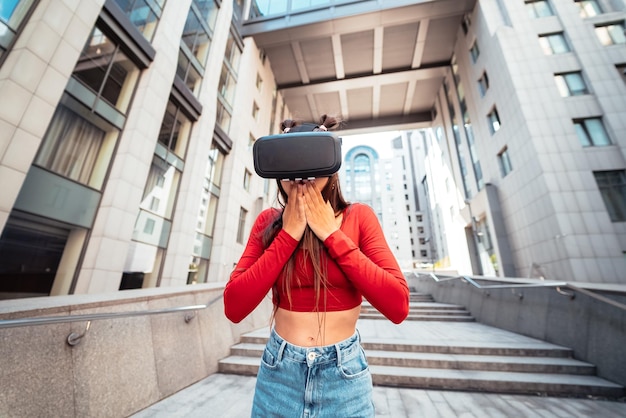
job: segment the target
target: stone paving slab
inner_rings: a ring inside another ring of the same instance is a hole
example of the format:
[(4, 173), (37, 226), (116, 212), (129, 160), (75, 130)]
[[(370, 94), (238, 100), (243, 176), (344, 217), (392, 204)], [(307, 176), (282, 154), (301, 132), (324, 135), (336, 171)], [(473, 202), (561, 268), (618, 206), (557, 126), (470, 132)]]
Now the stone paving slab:
[[(387, 417), (394, 418), (412, 417), (421, 418), (533, 418), (537, 417), (546, 418), (626, 418), (626, 403), (587, 399), (494, 394), (475, 392), (465, 392), (434, 390), (410, 389), (374, 386), (373, 397), (377, 418)], [(250, 415), (256, 377), (222, 374), (215, 374), (130, 417), (134, 418), (244, 418)]]

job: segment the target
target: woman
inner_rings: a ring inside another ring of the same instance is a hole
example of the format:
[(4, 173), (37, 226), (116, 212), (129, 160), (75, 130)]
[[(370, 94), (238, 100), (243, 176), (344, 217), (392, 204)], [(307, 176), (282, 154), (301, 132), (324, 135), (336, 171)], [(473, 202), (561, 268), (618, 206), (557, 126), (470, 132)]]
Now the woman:
[[(356, 327), (363, 297), (395, 324), (402, 322), (408, 314), (408, 286), (395, 259), (386, 242), (378, 219), (370, 207), (363, 204), (349, 204), (343, 199), (336, 172), (333, 176), (301, 181), (278, 181), (280, 210), (274, 208), (263, 211), (256, 220), (243, 255), (236, 266), (224, 291), (225, 313), (231, 321), (238, 323), (257, 307), (271, 289), (273, 297), (274, 309), (272, 330), (263, 354), (257, 378), (252, 411), (252, 417), (373, 417), (372, 379)], [(283, 122), (283, 132), (332, 129), (340, 125), (336, 118), (323, 115), (320, 125), (308, 124), (298, 125), (290, 120)]]

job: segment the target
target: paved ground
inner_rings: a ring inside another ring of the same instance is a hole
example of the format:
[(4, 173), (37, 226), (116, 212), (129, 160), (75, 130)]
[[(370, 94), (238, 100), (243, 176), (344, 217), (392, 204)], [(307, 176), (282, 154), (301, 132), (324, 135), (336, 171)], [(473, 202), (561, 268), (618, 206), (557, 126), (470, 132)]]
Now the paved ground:
[[(509, 418), (516, 417), (569, 418), (573, 417), (626, 418), (626, 402), (573, 398), (531, 396), (398, 388), (375, 386), (374, 399), (377, 417), (464, 418), (503, 417)], [(170, 418), (183, 417), (187, 418), (202, 417), (231, 418), (249, 417), (256, 378), (235, 375), (215, 374), (156, 404), (134, 415), (133, 418)], [(465, 345), (515, 344), (531, 346), (544, 343), (537, 340), (477, 323), (452, 323), (408, 321), (396, 326), (385, 320), (360, 320), (358, 325), (363, 341), (419, 339), (421, 344), (451, 344), (462, 340)], [(262, 329), (257, 333), (267, 335), (268, 329)]]

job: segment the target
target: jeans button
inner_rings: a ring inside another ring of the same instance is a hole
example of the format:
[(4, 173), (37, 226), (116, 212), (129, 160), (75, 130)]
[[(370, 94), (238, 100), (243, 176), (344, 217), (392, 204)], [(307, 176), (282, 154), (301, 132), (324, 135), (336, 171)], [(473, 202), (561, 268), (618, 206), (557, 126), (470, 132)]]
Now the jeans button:
[(311, 361), (315, 360), (316, 356), (317, 356), (315, 352), (312, 351), (307, 354), (307, 356), (309, 361)]

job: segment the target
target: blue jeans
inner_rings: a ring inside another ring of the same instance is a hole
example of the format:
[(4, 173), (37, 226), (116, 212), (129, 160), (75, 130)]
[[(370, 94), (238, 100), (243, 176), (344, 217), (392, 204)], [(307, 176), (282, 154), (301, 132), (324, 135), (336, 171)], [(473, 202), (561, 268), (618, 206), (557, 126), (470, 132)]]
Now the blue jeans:
[(320, 347), (301, 347), (287, 343), (273, 329), (264, 351), (258, 373), (251, 417), (318, 418), (327, 417), (340, 418), (355, 417), (370, 418), (375, 416), (372, 398), (372, 378), (364, 352), (360, 344), (360, 337), (357, 331), (352, 337), (336, 344)]

